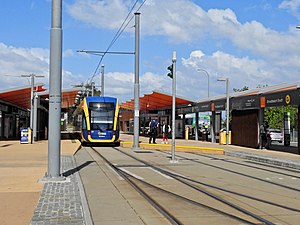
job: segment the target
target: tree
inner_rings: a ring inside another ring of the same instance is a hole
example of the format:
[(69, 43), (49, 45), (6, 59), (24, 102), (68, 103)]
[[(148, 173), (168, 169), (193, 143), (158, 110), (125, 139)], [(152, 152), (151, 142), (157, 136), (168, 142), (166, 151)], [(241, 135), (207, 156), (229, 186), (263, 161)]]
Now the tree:
[(297, 123), (297, 108), (290, 106), (285, 106), (283, 107), (269, 108), (265, 108), (264, 111), (264, 118), (269, 127), (272, 128), (283, 129), (284, 125), (284, 114), (285, 112), (289, 112), (291, 121), (290, 122), (291, 125), (296, 125)]
[(233, 88), (233, 91), (236, 92), (240, 92), (244, 91), (249, 90), (249, 87), (248, 86), (244, 86), (244, 87), (240, 89), (236, 88)]
[[(272, 128), (283, 129), (284, 125), (284, 113), (286, 112), (290, 112), (290, 122), (291, 126), (297, 126), (297, 108), (290, 106), (282, 106), (284, 107), (269, 108), (265, 108), (264, 111), (264, 119), (270, 128)], [(249, 90), (249, 87), (248, 86), (244, 86), (244, 87), (240, 89), (236, 88), (233, 88), (233, 91), (236, 92), (240, 92), (244, 91)], [(257, 88), (263, 88), (268, 87), (268, 84), (263, 85), (258, 83)]]

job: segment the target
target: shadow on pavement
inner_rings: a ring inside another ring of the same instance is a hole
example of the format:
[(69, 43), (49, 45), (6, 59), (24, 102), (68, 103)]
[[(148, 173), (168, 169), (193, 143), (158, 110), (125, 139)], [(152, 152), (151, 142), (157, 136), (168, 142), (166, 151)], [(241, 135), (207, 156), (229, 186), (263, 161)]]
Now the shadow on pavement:
[(86, 162), (81, 165), (80, 165), (73, 169), (71, 169), (67, 171), (62, 174), (64, 177), (67, 177), (77, 172), (83, 168), (96, 161), (88, 161)]
[(270, 150), (279, 152), (283, 152), (295, 154), (299, 154), (299, 151), (297, 147), (289, 146), (277, 145), (273, 145), (273, 144), (267, 149)]

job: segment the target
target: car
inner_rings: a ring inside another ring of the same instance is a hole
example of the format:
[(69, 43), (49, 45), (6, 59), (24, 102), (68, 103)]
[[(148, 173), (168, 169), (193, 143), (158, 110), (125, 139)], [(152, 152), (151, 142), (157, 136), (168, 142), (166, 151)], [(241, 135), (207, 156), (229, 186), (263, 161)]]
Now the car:
[(146, 135), (150, 134), (150, 127), (141, 127), (140, 132), (140, 134), (145, 134)]
[(284, 135), (283, 137), (283, 132), (279, 129), (273, 129), (269, 128), (271, 129), (267, 129), (267, 134), (266, 132), (267, 137), (271, 142), (275, 141), (279, 141), (277, 142), (281, 143), (283, 142)]

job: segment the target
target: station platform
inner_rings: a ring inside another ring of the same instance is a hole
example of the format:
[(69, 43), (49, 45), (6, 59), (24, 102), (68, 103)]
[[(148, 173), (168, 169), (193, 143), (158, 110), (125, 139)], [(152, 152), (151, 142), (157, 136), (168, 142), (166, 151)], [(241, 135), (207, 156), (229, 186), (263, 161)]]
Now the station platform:
[[(88, 193), (84, 193), (84, 187), (77, 172), (78, 166), (75, 162), (73, 156), (81, 146), (79, 141), (69, 140), (61, 140), (61, 167), (62, 174), (66, 179), (59, 182), (37, 182), (46, 175), (48, 164), (48, 141), (39, 141), (32, 144), (22, 144), (18, 141), (0, 141), (0, 224), (6, 225), (51, 224), (93, 224), (88, 215), (88, 206), (84, 197)], [(242, 147), (231, 145), (220, 145), (216, 143), (188, 140), (176, 139), (175, 144), (175, 151), (198, 151), (210, 154), (222, 154), (239, 157), (248, 158), (259, 161), (300, 169), (300, 155), (270, 150), (262, 150)], [(156, 139), (157, 144), (148, 144), (148, 137), (140, 136), (140, 149), (147, 149), (166, 150), (171, 149), (171, 139), (169, 139), (169, 144), (163, 144), (161, 138)], [(120, 134), (121, 145), (129, 150), (132, 150), (133, 139), (133, 135), (127, 134)]]

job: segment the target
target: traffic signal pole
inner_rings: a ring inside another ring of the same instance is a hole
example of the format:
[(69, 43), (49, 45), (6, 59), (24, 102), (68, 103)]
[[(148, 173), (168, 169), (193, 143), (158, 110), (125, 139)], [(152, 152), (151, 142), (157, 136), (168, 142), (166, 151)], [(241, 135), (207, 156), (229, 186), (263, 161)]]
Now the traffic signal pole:
[(174, 50), (172, 60), (172, 152), (171, 161), (172, 163), (177, 162), (175, 158), (175, 119), (176, 101), (176, 53)]

